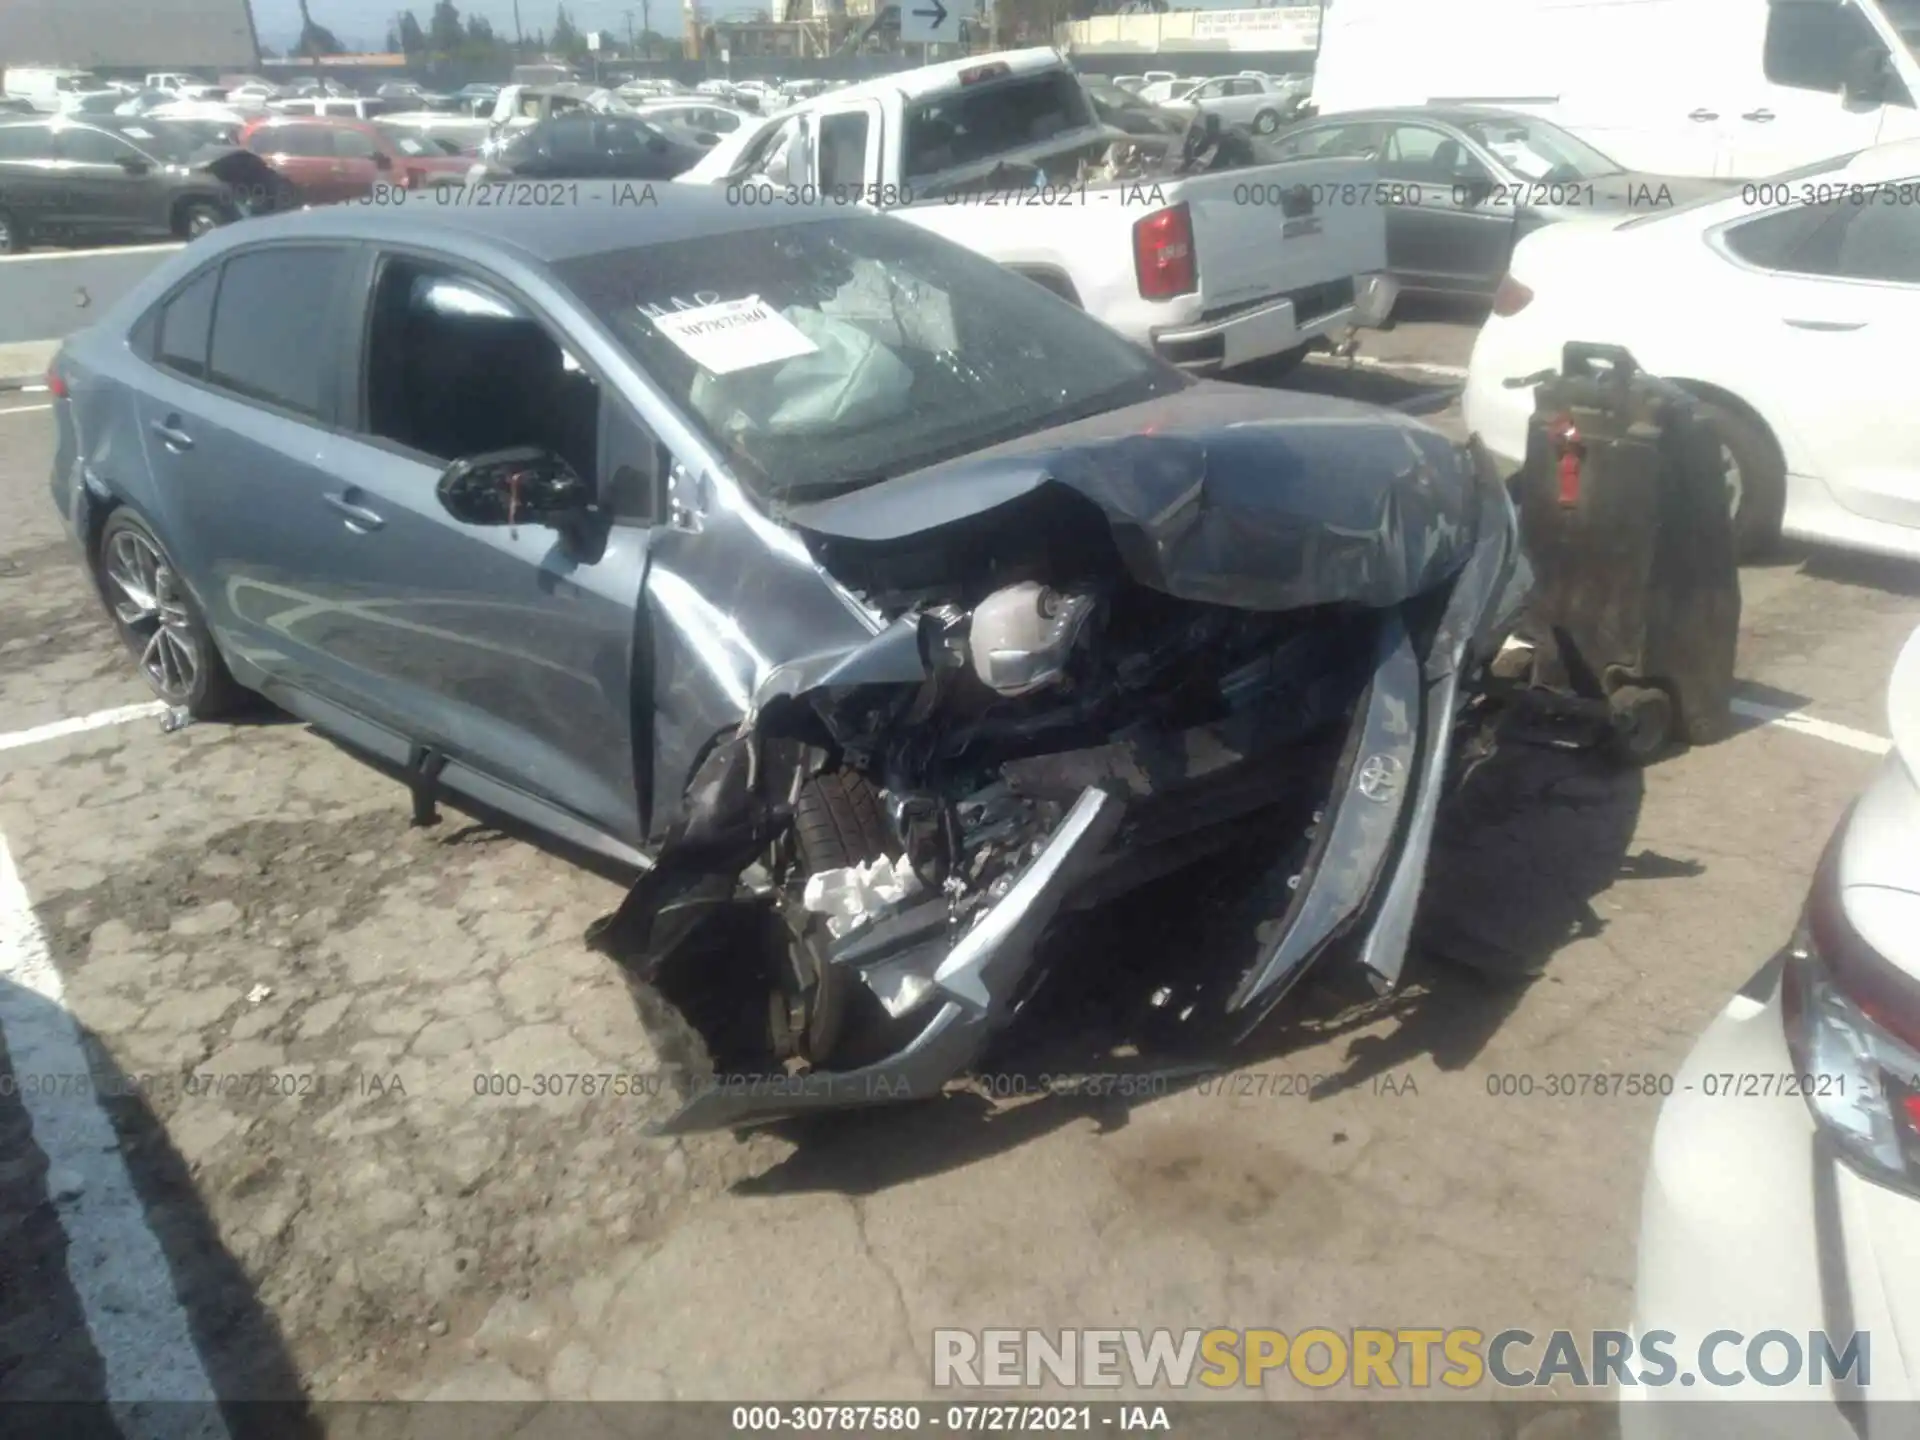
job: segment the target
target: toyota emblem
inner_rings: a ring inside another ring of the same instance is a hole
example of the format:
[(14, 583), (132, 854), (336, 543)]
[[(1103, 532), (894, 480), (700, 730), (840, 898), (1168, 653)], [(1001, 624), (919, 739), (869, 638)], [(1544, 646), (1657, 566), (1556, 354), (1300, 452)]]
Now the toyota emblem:
[(1399, 797), (1405, 778), (1405, 766), (1398, 758), (1384, 754), (1372, 754), (1361, 764), (1355, 786), (1364, 797), (1377, 803), (1387, 803)]

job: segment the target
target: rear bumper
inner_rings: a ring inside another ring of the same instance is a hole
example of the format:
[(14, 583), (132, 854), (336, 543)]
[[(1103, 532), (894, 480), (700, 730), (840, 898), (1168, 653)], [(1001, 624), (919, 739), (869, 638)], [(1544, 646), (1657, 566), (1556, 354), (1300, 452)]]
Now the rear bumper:
[(1160, 357), (1189, 371), (1204, 373), (1233, 368), (1283, 353), (1352, 328), (1383, 323), (1397, 292), (1392, 278), (1384, 274), (1366, 274), (1270, 299), (1213, 319), (1151, 330), (1151, 345)]

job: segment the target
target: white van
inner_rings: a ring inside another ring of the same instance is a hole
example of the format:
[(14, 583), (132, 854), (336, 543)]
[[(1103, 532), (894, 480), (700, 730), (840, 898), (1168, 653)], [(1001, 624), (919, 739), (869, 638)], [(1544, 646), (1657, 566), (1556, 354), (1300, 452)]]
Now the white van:
[(26, 99), (42, 112), (58, 112), (72, 96), (101, 91), (110, 87), (90, 71), (77, 69), (31, 66), (7, 66), (0, 74), (0, 91), (11, 97)]
[(1454, 0), (1339, 0), (1326, 8), (1313, 94), (1320, 114), (1391, 105), (1476, 102), (1534, 111), (1580, 135), (1630, 170), (1678, 176), (1755, 178), (1890, 140), (1920, 137), (1919, 0)]

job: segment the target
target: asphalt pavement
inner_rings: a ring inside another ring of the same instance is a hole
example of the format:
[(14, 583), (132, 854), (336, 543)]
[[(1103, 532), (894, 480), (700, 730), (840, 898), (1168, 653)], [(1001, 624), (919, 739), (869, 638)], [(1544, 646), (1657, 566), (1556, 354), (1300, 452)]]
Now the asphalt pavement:
[[(1882, 759), (1885, 678), (1920, 617), (1920, 570), (1801, 554), (1743, 572), (1743, 731), (1639, 773), (1539, 751), (1488, 768), (1486, 791), (1435, 863), (1452, 906), (1451, 952), (1551, 954), (1539, 978), (1496, 979), (1435, 953), (1416, 956), (1404, 991), (1383, 1001), (1330, 974), (1251, 1041), (1230, 1080), (1137, 1096), (1034, 1097), (1023, 1080), (1068, 1056), (1085, 1069), (1087, 1037), (1034, 1036), (1019, 1072), (924, 1106), (796, 1124), (749, 1138), (650, 1139), (642, 1129), (670, 1104), (636, 1001), (581, 935), (619, 899), (617, 883), (450, 810), (440, 827), (413, 829), (401, 788), (290, 720), (163, 731), (47, 503), (51, 435), (44, 395), (0, 395), (0, 1166), (0, 1400), (31, 1398), (929, 1398), (934, 1327), (1411, 1325), (1591, 1329), (1627, 1320), (1640, 1178), (1657, 1100), (1644, 1094), (1517, 1095), (1511, 1076), (1671, 1073), (1701, 1027), (1786, 937), (1821, 843)], [(1356, 364), (1311, 362), (1289, 383), (1403, 405), (1451, 430), (1471, 326), (1443, 315), (1369, 338)], [(1179, 945), (1178, 926), (1142, 925), (1127, 944)], [(630, 1076), (590, 1097), (565, 1076)], [(1267, 1394), (1305, 1393), (1276, 1373)]]

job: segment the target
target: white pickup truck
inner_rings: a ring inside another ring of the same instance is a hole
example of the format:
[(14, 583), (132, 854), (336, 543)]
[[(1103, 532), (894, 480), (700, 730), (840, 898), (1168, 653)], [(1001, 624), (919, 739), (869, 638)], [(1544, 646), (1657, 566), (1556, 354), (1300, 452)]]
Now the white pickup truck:
[(1383, 209), (1371, 202), (1376, 173), (1364, 160), (1312, 159), (1182, 176), (1163, 165), (1137, 178), (1111, 178), (1113, 150), (1139, 141), (1100, 124), (1072, 68), (1052, 49), (1029, 49), (930, 66), (818, 96), (726, 135), (681, 181), (728, 185), (742, 204), (790, 205), (815, 200), (871, 204), (977, 251), (1038, 282), (1175, 364), (1203, 373), (1306, 351), (1312, 342), (1384, 320), (1394, 298), (1386, 267)]

